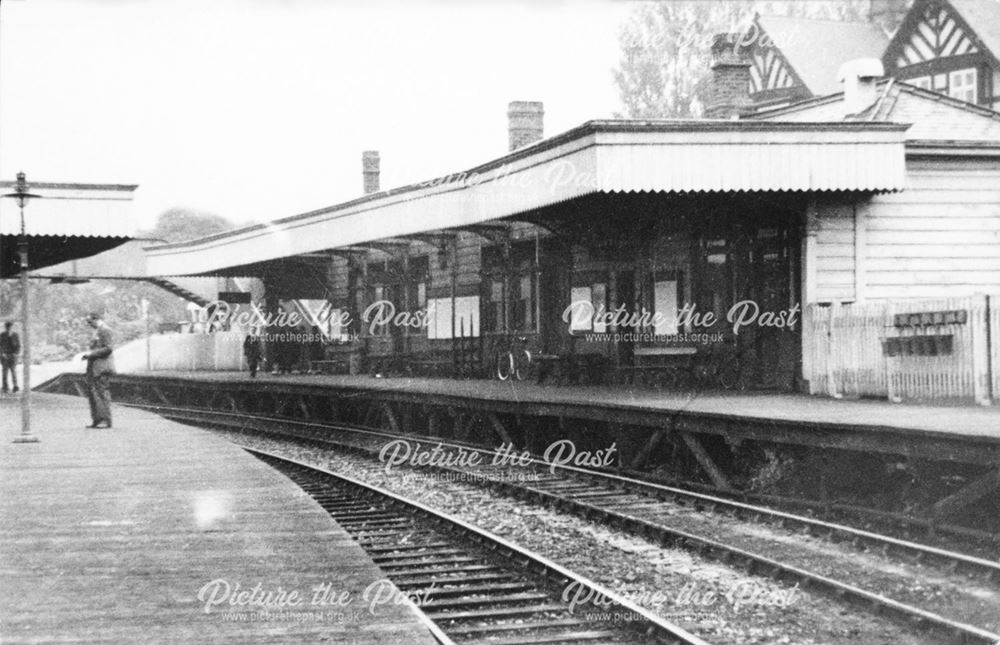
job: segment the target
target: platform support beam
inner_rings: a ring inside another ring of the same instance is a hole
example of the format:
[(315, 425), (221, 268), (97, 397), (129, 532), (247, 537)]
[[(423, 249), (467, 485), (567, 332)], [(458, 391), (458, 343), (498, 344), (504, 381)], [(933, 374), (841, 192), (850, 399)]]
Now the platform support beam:
[(469, 433), (469, 426), (472, 418), (459, 410), (454, 416), (454, 423), (453, 438), (464, 441), (468, 439)]
[(639, 469), (645, 464), (651, 454), (660, 444), (666, 435), (666, 430), (658, 430), (652, 434), (644, 447), (639, 452), (632, 461), (630, 467), (632, 469)]
[(487, 419), (503, 443), (513, 446), (514, 442), (504, 426), (495, 413), (491, 412), (487, 414)]
[(387, 402), (383, 402), (381, 407), (388, 421), (391, 431), (398, 433), (402, 433), (402, 429), (396, 414), (391, 405)]
[(378, 407), (374, 401), (368, 401), (366, 408), (366, 412), (363, 420), (362, 425), (369, 427), (373, 426), (377, 420), (378, 412)]
[(621, 473), (623, 466), (624, 468), (622, 450), (626, 444), (625, 441), (626, 436), (623, 424), (616, 422), (612, 422), (609, 426), (611, 436), (618, 448), (616, 459), (615, 471)]
[(309, 420), (313, 417), (310, 414), (308, 405), (304, 396), (300, 396), (298, 399), (299, 409), (304, 419)]
[(964, 487), (952, 494), (933, 504), (931, 508), (931, 514), (933, 518), (940, 519), (958, 512), (988, 495), (1000, 489), (1000, 468), (991, 470), (981, 477), (971, 482)]
[(734, 490), (725, 475), (713, 461), (696, 436), (688, 432), (680, 432), (680, 436), (689, 449), (716, 487), (726, 490)]
[(286, 411), (290, 403), (289, 398), (287, 397), (283, 397), (275, 400), (275, 404), (274, 413), (277, 416), (282, 416)]

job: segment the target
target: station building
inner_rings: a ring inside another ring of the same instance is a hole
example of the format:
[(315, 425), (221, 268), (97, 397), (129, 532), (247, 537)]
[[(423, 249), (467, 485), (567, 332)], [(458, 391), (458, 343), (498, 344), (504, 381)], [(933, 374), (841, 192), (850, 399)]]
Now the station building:
[[(726, 354), (738, 367), (739, 386), (835, 393), (851, 377), (860, 394), (890, 394), (897, 385), (890, 369), (915, 372), (958, 370), (961, 394), (987, 400), (996, 389), (990, 326), (989, 293), (1000, 293), (1000, 115), (991, 109), (883, 77), (869, 62), (844, 66), (842, 92), (763, 111), (750, 96), (752, 66), (730, 34), (714, 43), (713, 91), (705, 120), (596, 120), (544, 139), (541, 103), (517, 102), (510, 104), (510, 152), (467, 171), (392, 190), (377, 190), (377, 153), (363, 154), (365, 196), (348, 202), (189, 242), (148, 249), (151, 274), (260, 277), (266, 288), (266, 310), (302, 308), (307, 322), (318, 301), (328, 315), (310, 321), (333, 341), (313, 347), (309, 358), (340, 370), (490, 375), (492, 358), (521, 341), (540, 359), (584, 366), (591, 381), (631, 381), (650, 370)], [(878, 356), (873, 365), (836, 365), (843, 350), (832, 344), (841, 311), (876, 302), (880, 317), (847, 344)], [(885, 351), (887, 336), (954, 336), (952, 347), (932, 340), (901, 344), (907, 351)], [(891, 314), (910, 311), (931, 316), (927, 326), (893, 326)], [(422, 312), (423, 317), (378, 321), (383, 302), (394, 312)], [(985, 327), (966, 339), (973, 304)], [(607, 316), (572, 316), (580, 302)], [(928, 299), (981, 298), (956, 305)], [(911, 310), (884, 305), (897, 302), (916, 303)]]

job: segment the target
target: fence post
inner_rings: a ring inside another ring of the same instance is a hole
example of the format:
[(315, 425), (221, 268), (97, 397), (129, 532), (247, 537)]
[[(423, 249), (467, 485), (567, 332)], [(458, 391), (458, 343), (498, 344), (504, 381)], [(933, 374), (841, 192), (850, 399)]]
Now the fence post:
[(984, 300), (984, 314), (986, 349), (985, 353), (986, 359), (985, 369), (986, 375), (986, 393), (987, 399), (986, 404), (990, 404), (997, 397), (998, 393), (995, 389), (995, 380), (997, 376), (997, 370), (1000, 366), (995, 364), (995, 346), (997, 340), (994, 336), (994, 312), (992, 306), (992, 296), (987, 294)]
[[(893, 369), (895, 362), (901, 360), (899, 357), (893, 357), (883, 353), (884, 357), (887, 399), (891, 402), (896, 403), (902, 402), (902, 397), (897, 390), (897, 381)], [(887, 330), (894, 329), (894, 322), (896, 311), (895, 300), (889, 300), (884, 310), (883, 323), (883, 330)], [(886, 332), (883, 337), (889, 337)], [(886, 351), (882, 346), (881, 351)]]
[[(990, 321), (988, 313), (988, 296), (982, 295), (982, 308), (979, 307), (979, 296), (971, 299), (968, 321), (970, 336), (970, 346), (972, 350), (971, 364), (973, 380), (973, 393), (976, 404), (987, 406), (991, 404), (990, 396), (991, 382), (990, 366), (991, 350), (989, 338), (990, 334)], [(983, 322), (981, 330), (979, 322), (980, 317), (981, 313)]]
[(836, 347), (836, 343), (837, 339), (835, 334), (836, 322), (840, 319), (841, 305), (839, 301), (834, 300), (829, 307), (829, 323), (827, 328), (829, 341), (826, 350), (827, 391), (832, 398), (839, 399), (843, 396), (838, 386), (836, 372), (840, 362), (835, 359), (840, 354)]

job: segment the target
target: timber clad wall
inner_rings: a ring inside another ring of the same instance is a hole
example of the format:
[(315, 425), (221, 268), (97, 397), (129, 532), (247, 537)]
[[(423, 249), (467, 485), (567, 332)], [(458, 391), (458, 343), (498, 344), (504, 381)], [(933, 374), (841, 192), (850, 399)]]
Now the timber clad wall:
[(855, 300), (855, 267), (856, 263), (855, 248), (855, 205), (825, 200), (817, 205), (816, 257), (817, 265), (815, 302), (839, 302)]
[(817, 262), (815, 303), (848, 302), (870, 300), (955, 297), (1000, 291), (1000, 161), (938, 161), (910, 160), (908, 164), (908, 187), (905, 191), (873, 196), (869, 202), (855, 205), (830, 201), (818, 204), (816, 258)]
[(913, 161), (908, 163), (909, 188), (901, 193), (878, 196), (874, 199), (867, 227), (866, 297), (875, 299), (955, 297), (997, 291), (1000, 284), (1000, 162), (952, 161)]
[[(803, 376), (813, 393), (886, 396), (904, 398), (960, 398), (984, 403), (1000, 395), (1000, 311), (996, 304), (1000, 299), (1000, 160), (967, 160), (909, 159), (907, 165), (907, 189), (898, 193), (882, 194), (855, 205), (833, 203), (817, 204), (816, 233), (816, 299), (806, 307), (803, 340)], [(948, 336), (953, 350), (940, 354), (887, 356), (883, 346), (886, 338), (927, 335)], [(894, 315), (903, 312), (923, 313), (949, 310), (962, 311), (968, 320), (959, 325), (939, 325), (913, 330), (894, 326)]]

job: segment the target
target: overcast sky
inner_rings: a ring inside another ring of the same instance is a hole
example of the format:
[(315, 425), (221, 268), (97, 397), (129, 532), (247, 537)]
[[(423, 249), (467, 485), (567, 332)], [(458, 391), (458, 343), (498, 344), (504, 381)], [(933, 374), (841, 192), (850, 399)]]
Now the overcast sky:
[(546, 135), (557, 134), (589, 119), (609, 117), (620, 108), (611, 73), (618, 59), (617, 28), (631, 6), (607, 1), (521, 2), (269, 0), (2, 0), (0, 11), (0, 178), (11, 179), (22, 169), (30, 180), (140, 184), (136, 211), (140, 226), (149, 226), (161, 211), (177, 205), (213, 211), (238, 223), (271, 219), (344, 201), (361, 193), (360, 154), (364, 148), (382, 151), (383, 189), (460, 170), (506, 153), (506, 105), (511, 100), (544, 100)]

